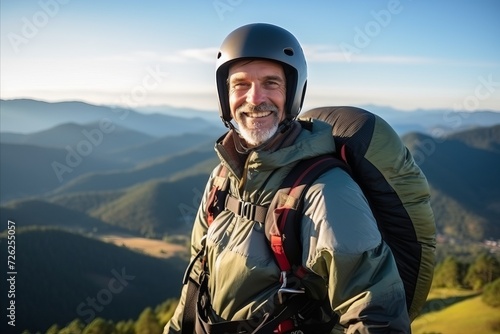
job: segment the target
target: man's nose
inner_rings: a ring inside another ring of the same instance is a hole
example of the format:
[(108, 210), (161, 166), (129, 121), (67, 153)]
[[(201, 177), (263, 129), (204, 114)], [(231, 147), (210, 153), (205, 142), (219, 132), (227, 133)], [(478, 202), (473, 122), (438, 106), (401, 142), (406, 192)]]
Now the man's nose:
[(248, 90), (247, 95), (246, 102), (250, 103), (254, 105), (258, 105), (264, 102), (265, 102), (266, 98), (265, 90), (257, 83), (253, 83), (250, 89)]

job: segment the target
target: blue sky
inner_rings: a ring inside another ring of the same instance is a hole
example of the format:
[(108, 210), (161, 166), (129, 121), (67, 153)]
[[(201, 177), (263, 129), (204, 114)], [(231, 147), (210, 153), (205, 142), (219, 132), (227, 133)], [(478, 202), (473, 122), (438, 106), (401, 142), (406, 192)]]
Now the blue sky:
[(376, 1), (276, 1), (252, 0), (165, 1), (1, 0), (1, 38), (0, 95), (2, 99), (33, 98), (49, 101), (79, 100), (97, 104), (117, 104), (130, 107), (169, 105), (216, 111), (217, 106), (214, 83), (215, 56), (219, 45), (227, 34), (238, 26), (253, 22), (265, 22), (277, 24), (291, 31), (302, 44), (308, 60), (309, 76), (305, 108), (323, 105), (385, 105), (405, 110), (437, 108), (461, 110), (500, 109), (500, 2), (495, 0), (463, 1), (398, 0)]

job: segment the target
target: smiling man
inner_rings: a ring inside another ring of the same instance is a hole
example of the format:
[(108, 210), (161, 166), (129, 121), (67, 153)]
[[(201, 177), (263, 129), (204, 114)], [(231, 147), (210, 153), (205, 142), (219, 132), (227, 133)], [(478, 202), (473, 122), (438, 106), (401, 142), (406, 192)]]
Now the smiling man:
[(285, 119), (286, 82), (282, 66), (274, 62), (263, 60), (256, 60), (252, 61), (242, 61), (236, 63), (230, 67), (228, 83), (229, 87), (229, 102), (232, 115), (239, 127), (240, 134), (249, 146), (256, 146), (271, 138), (277, 131), (279, 123)]
[[(270, 247), (269, 225), (281, 215), (281, 208), (269, 209), (286, 177), (294, 166), (309, 159), (334, 153), (335, 147), (331, 125), (320, 121), (297, 121), (306, 90), (307, 66), (301, 46), (294, 36), (282, 28), (268, 24), (250, 24), (237, 29), (226, 37), (217, 56), (216, 80), (222, 121), (230, 130), (214, 144), (220, 163), (209, 178), (194, 224), (191, 242), (192, 260), (187, 270), (179, 304), (173, 317), (165, 327), (164, 333), (298, 333), (409, 333), (410, 329), (403, 285), (390, 249), (382, 239), (375, 220), (363, 192), (349, 174), (340, 168), (333, 168), (321, 175), (307, 190), (299, 214), (297, 243), (293, 248), (298, 250), (298, 262), (286, 269), (278, 259), (282, 253), (275, 247)], [(293, 203), (294, 197), (287, 196), (285, 203)]]

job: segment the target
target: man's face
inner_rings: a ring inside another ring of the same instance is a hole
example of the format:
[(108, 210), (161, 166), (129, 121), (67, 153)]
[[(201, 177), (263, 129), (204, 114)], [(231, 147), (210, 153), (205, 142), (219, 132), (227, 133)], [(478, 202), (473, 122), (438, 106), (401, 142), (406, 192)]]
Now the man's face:
[(285, 118), (286, 81), (282, 66), (275, 62), (264, 60), (243, 60), (234, 64), (230, 67), (228, 79), (229, 89), (229, 102), (232, 116), (238, 126), (241, 135), (250, 147), (259, 145), (272, 137), (277, 130), (279, 123)]

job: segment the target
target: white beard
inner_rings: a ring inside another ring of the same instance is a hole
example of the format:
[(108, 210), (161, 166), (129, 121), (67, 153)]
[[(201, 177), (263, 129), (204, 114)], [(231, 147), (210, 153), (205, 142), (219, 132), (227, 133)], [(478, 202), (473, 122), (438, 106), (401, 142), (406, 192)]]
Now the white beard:
[(279, 124), (278, 109), (275, 105), (268, 103), (263, 103), (257, 106), (255, 106), (245, 103), (238, 108), (236, 112), (240, 113), (254, 111), (252, 112), (267, 111), (272, 111), (271, 117), (273, 118), (273, 124), (271, 128), (263, 128), (259, 126), (258, 122), (253, 124), (254, 128), (250, 129), (245, 126), (245, 122), (252, 122), (251, 118), (246, 118), (241, 121), (241, 124), (237, 122), (240, 135), (245, 140), (248, 145), (253, 147), (258, 146), (262, 144), (268, 140), (275, 134), (278, 129)]
[(278, 122), (275, 122), (272, 128), (266, 129), (255, 129), (251, 130), (244, 127), (240, 127), (239, 130), (241, 136), (246, 142), (248, 144), (252, 146), (257, 146), (263, 143), (271, 138), (276, 132), (278, 128)]

